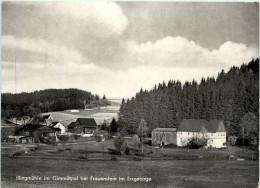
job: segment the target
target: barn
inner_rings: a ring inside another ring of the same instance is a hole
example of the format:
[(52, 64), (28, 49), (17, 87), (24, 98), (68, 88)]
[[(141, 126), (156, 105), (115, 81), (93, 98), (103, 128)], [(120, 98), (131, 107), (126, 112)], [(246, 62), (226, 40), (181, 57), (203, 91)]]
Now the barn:
[(92, 135), (97, 129), (97, 125), (95, 120), (93, 119), (95, 118), (79, 118), (75, 121), (77, 122), (72, 122), (68, 127), (68, 131), (71, 132), (81, 134), (87, 134)]
[(177, 139), (176, 134), (177, 136), (176, 132), (177, 134), (177, 129), (175, 128), (157, 128), (152, 131), (152, 144), (155, 145), (165, 145), (172, 144), (176, 145)]

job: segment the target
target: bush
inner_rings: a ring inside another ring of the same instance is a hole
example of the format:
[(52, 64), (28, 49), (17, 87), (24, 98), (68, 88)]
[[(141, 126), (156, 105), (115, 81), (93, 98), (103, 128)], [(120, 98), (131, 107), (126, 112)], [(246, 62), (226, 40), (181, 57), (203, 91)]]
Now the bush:
[[(126, 140), (124, 140), (123, 144), (121, 146), (120, 151), (122, 154), (126, 154), (127, 149), (128, 150), (129, 150), (128, 145)], [(128, 151), (128, 152), (129, 152), (130, 151)]]
[(60, 142), (68, 142), (70, 138), (68, 135), (59, 135), (58, 137)]
[[(238, 138), (236, 141), (236, 145), (242, 146), (243, 144), (243, 139), (242, 138)], [(244, 139), (244, 146), (251, 146), (251, 143), (249, 139)]]
[(116, 161), (116, 156), (111, 156), (111, 160), (114, 161)]
[(125, 152), (126, 155), (129, 155), (130, 153), (130, 151), (128, 147), (126, 147)]
[(73, 138), (76, 140), (80, 139), (82, 136), (80, 135), (73, 135)]
[(117, 151), (120, 152), (121, 148), (121, 146), (122, 146), (124, 142), (124, 138), (120, 135), (114, 140), (114, 144), (115, 146)]
[(178, 146), (175, 144), (167, 144), (169, 145), (165, 145), (164, 148), (176, 148)]
[(193, 138), (188, 142), (187, 147), (190, 149), (197, 149), (205, 147), (207, 145), (207, 141), (209, 140), (205, 139), (197, 138)]

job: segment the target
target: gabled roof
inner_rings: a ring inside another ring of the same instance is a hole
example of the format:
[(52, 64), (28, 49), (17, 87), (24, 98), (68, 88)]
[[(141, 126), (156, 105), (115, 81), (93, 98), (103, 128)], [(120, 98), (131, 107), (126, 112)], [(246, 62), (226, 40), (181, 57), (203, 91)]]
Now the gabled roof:
[(94, 118), (78, 118), (77, 120), (80, 125), (87, 127), (91, 127), (96, 128), (97, 127), (96, 120), (95, 122)]
[[(57, 130), (55, 129), (60, 130), (61, 130), (60, 127), (60, 125), (63, 126), (60, 122), (53, 122), (48, 126), (50, 127), (52, 127), (50, 128)], [(59, 125), (57, 126), (59, 127), (54, 127), (58, 124), (61, 124)]]
[(35, 131), (44, 126), (45, 125), (33, 124), (26, 124), (26, 125), (16, 131), (17, 132), (24, 132), (29, 131), (30, 132)]
[(53, 122), (48, 126), (53, 127), (59, 123), (61, 122)]
[(21, 128), (17, 130), (16, 129), (16, 133), (25, 132), (33, 132), (38, 130), (41, 131), (46, 131), (57, 130), (57, 128), (52, 128), (45, 125), (35, 124), (27, 124)]
[(40, 116), (44, 119), (46, 119), (52, 116), (49, 115), (42, 115)]
[(27, 124), (47, 124), (46, 119), (45, 119), (41, 117), (36, 117), (38, 118), (33, 118), (28, 121)]
[(76, 124), (74, 123), (76, 122), (71, 122), (68, 126), (68, 128), (74, 128)]
[(182, 120), (178, 128), (178, 131), (181, 132), (201, 132), (202, 129), (205, 128), (207, 132), (215, 133), (216, 132), (226, 132), (226, 130), (224, 124), (222, 120), (212, 120), (208, 121), (203, 119), (187, 119), (183, 120)]
[(177, 130), (177, 128), (157, 128), (152, 131), (159, 132), (176, 132)]

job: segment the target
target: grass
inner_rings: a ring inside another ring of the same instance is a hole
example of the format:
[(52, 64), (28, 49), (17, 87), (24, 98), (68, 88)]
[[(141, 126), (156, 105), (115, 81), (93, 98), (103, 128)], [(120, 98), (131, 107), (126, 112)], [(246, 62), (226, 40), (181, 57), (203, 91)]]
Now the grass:
[(252, 160), (252, 155), (255, 160), (258, 158), (258, 151), (256, 150), (245, 149), (244, 153), (242, 153), (242, 148), (240, 148), (235, 146), (231, 146), (227, 149), (221, 149), (223, 150), (215, 149), (200, 149), (202, 150), (196, 149), (189, 149), (189, 150), (185, 148), (161, 148), (156, 151), (158, 152), (154, 152), (155, 156), (160, 158), (167, 157), (171, 157), (175, 159), (184, 159), (195, 158), (202, 158), (205, 160), (222, 160), (229, 159), (229, 155), (233, 155), (237, 158), (243, 158), (248, 160)]
[[(143, 160), (139, 156), (138, 160), (131, 156), (129, 160), (124, 156), (116, 156), (116, 160), (112, 160), (110, 155), (106, 153), (106, 148), (113, 146), (113, 140), (108, 140), (104, 142), (94, 142), (75, 144), (68, 144), (56, 146), (43, 145), (39, 146), (39, 150), (31, 152), (15, 159), (8, 158), (8, 152), (2, 148), (2, 164), (1, 168), (2, 178), (2, 187), (36, 187), (65, 187), (164, 187), (257, 187), (259, 172), (258, 161), (244, 160), (246, 161), (229, 161), (226, 157), (218, 158), (221, 156), (227, 156), (231, 154), (237, 155), (242, 152), (241, 148), (233, 147), (223, 150), (189, 150), (181, 148), (164, 148), (158, 149), (154, 156)], [(126, 181), (122, 182), (118, 181), (111, 182), (77, 181), (39, 181), (35, 182), (31, 181), (16, 181), (15, 177), (19, 175), (22, 176), (60, 176), (73, 176), (120, 177), (147, 177), (153, 180), (150, 182), (138, 182)], [(186, 159), (187, 156), (198, 156), (202, 155), (206, 158), (200, 159)], [(145, 151), (153, 150), (153, 147), (145, 145)], [(174, 156), (183, 156), (177, 160), (172, 160)], [(246, 150), (244, 154), (249, 154), (252, 150)]]
[[(257, 187), (258, 177), (258, 162), (246, 161), (241, 162), (235, 161), (195, 161), (197, 162), (186, 160), (184, 161), (180, 160), (176, 161), (172, 160), (165, 161), (95, 161), (83, 160), (79, 161), (69, 160), (61, 158), (60, 160), (46, 159), (36, 159), (28, 161), (28, 158), (20, 158), (16, 159), (2, 158), (2, 187), (32, 187), (36, 185), (40, 187), (81, 187), (83, 186), (92, 187), (157, 187), (161, 186), (170, 187)], [(36, 182), (30, 181), (25, 182), (15, 181), (15, 176), (30, 176), (35, 175), (43, 177), (44, 176), (77, 176), (116, 177), (144, 177), (151, 178), (152, 182), (121, 182), (117, 181), (113, 182), (91, 182), (77, 181), (73, 182), (63, 181), (40, 181)]]

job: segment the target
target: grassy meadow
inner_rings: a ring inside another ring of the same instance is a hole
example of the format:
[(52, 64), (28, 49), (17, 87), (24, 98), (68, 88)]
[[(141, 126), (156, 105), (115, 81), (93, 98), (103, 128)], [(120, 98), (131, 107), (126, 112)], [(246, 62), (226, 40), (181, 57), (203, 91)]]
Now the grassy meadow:
[[(92, 141), (85, 143), (80, 143), (53, 145), (38, 145), (38, 150), (31, 151), (32, 145), (20, 144), (12, 145), (7, 143), (3, 143), (2, 154), (2, 187), (257, 187), (259, 174), (258, 160), (251, 160), (252, 153), (256, 156), (259, 152), (247, 149), (243, 154), (241, 148), (233, 147), (223, 150), (208, 149), (208, 150), (188, 150), (184, 148), (161, 148), (157, 149), (151, 146), (145, 145), (144, 150), (145, 153), (154, 152), (150, 155), (145, 155), (145, 157), (129, 156), (123, 155), (114, 157), (111, 161), (113, 155), (108, 154), (107, 148), (113, 148), (113, 140), (107, 140), (103, 142)], [(59, 181), (51, 179), (47, 181), (26, 181), (16, 180), (16, 176), (50, 176), (58, 176), (62, 177), (66, 176), (99, 177), (116, 177), (117, 181), (83, 181), (79, 180), (75, 181)], [(26, 153), (18, 157), (10, 158), (10, 153), (26, 149)], [(127, 181), (127, 177), (131, 178), (152, 178), (149, 182), (131, 181)], [(229, 160), (229, 155), (233, 155), (237, 158), (244, 157), (245, 161), (238, 161), (234, 159)], [(125, 178), (125, 181), (118, 181), (119, 177)]]

